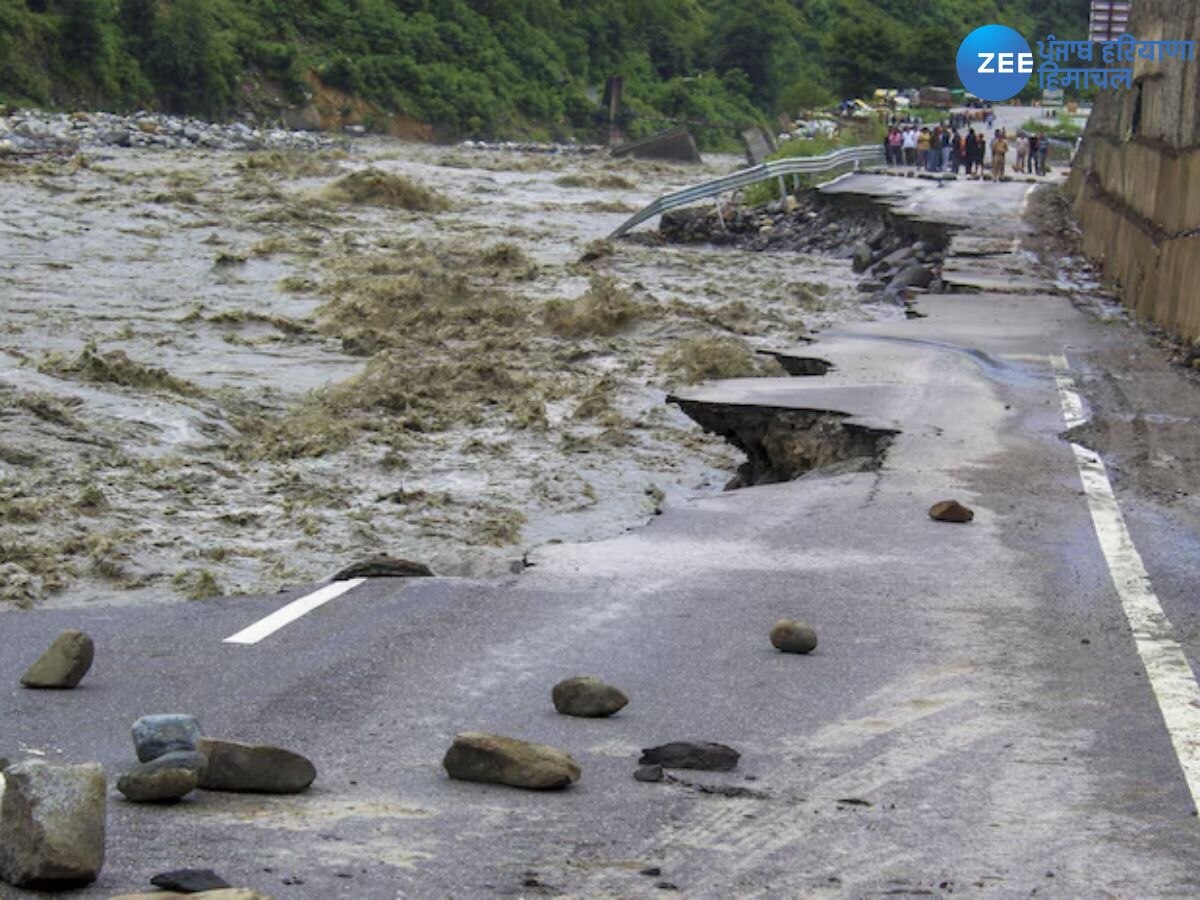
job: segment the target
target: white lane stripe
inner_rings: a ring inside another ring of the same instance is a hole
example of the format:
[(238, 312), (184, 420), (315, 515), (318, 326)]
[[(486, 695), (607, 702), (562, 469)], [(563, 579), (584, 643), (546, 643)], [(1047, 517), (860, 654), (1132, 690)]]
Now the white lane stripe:
[(228, 644), (254, 645), (308, 613), (364, 583), (366, 579), (358, 578), (345, 581), (334, 582), (313, 593), (295, 600), (268, 616), (223, 641)]
[[(1097, 536), (1141, 659), (1167, 728), (1195, 805), (1200, 810), (1200, 687), (1172, 626), (1153, 590), (1149, 576), (1129, 532), (1101, 458), (1090, 450), (1071, 443)], [(1083, 423), (1083, 407), (1065, 357), (1052, 357), (1065, 418), (1070, 428)]]

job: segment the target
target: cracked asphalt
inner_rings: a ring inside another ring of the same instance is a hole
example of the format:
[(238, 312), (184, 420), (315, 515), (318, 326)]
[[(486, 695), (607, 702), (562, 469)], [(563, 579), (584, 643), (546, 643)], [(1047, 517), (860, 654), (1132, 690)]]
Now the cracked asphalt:
[[(1065, 354), (1097, 421), (1153, 420), (1157, 402), (1170, 420), (1194, 421), (1197, 387), (1133, 326), (1106, 324), (1020, 244), (1037, 238), (1022, 217), (1029, 184), (934, 183), (858, 174), (828, 189), (861, 193), (931, 221), (972, 222), (970, 255), (951, 250), (947, 265), (975, 290), (919, 298), (920, 319), (846, 326), (792, 352), (833, 362), (827, 376), (722, 382), (685, 391), (688, 400), (837, 410), (866, 425), (900, 430), (879, 471), (826, 474), (693, 500), (612, 541), (544, 546), (529, 557), (534, 567), (504, 580), (371, 581), (250, 647), (221, 641), (306, 592), (152, 607), (29, 612), (0, 618), (0, 756), (102, 762), (113, 775), (133, 760), (128, 725), (145, 713), (190, 711), (211, 735), (280, 744), (311, 756), (321, 773), (310, 793), (285, 799), (199, 794), (178, 807), (144, 808), (110, 797), (108, 862), (99, 882), (76, 896), (102, 897), (145, 888), (155, 871), (197, 865), (279, 898), (538, 896), (991, 896), (1140, 897), (1200, 894), (1196, 811), (1099, 545), (1069, 443), (1050, 357)], [(1153, 461), (1111, 427), (1106, 433), (1120, 501), (1163, 605), (1189, 657), (1200, 651), (1193, 580), (1199, 525), (1192, 506), (1131, 476)], [(447, 780), (439, 762), (456, 731), (489, 730), (568, 749), (584, 768), (581, 783), (563, 793), (537, 794)], [(682, 738), (726, 742), (744, 754), (735, 773), (687, 776), (688, 783), (642, 784), (632, 778), (640, 748)], [(78, 691), (25, 693), (15, 682), (43, 645), (65, 627), (86, 629), (99, 647), (96, 666)], [(574, 720), (555, 715), (549, 691), (558, 679), (586, 672), (614, 682), (632, 702), (613, 720)], [(773, 622), (798, 615), (817, 627), (821, 646), (810, 658), (779, 655), (767, 641)], [(954, 496), (978, 512), (968, 527), (931, 522), (928, 506)], [(1175, 485), (1194, 484), (1190, 457), (1176, 457)], [(1155, 391), (1135, 389), (1145, 372)], [(1099, 387), (1126, 384), (1122, 397)]]

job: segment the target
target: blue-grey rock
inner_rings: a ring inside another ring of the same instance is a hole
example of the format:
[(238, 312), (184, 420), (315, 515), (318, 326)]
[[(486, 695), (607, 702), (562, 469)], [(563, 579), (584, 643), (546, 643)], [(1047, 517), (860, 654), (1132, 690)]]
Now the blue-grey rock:
[(134, 723), (132, 732), (137, 758), (144, 763), (149, 762), (167, 754), (183, 751), (194, 752), (202, 736), (200, 725), (193, 716), (182, 714), (144, 716)]

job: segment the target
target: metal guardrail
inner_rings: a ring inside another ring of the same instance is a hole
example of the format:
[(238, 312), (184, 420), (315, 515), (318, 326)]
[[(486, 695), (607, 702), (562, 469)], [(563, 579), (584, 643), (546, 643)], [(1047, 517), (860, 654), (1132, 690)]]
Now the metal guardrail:
[(780, 181), (781, 193), (786, 193), (785, 177), (824, 173), (841, 168), (885, 163), (882, 145), (869, 145), (839, 150), (823, 156), (790, 158), (766, 162), (705, 183), (662, 196), (633, 216), (612, 233), (611, 239), (619, 238), (638, 225), (666, 211), (695, 203), (700, 200), (735, 191), (760, 182), (776, 178)]

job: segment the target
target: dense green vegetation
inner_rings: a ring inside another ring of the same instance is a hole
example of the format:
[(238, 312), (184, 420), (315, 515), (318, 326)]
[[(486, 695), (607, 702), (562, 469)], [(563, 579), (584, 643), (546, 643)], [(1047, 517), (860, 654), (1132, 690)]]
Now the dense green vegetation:
[(662, 127), (662, 118), (739, 124), (885, 86), (956, 83), (954, 57), (959, 40), (973, 27), (995, 21), (1011, 24), (1032, 38), (1053, 30), (1059, 37), (1082, 37), (1086, 4), (1074, 0), (477, 0), (0, 0), (0, 100), (61, 106), (156, 107), (217, 117), (228, 113), (246, 101), (247, 85), (267, 78), (297, 102), (318, 82), (365, 101), (381, 112), (399, 112), (459, 134), (576, 133), (597, 127), (599, 94), (608, 75), (623, 75), (634, 134)]

